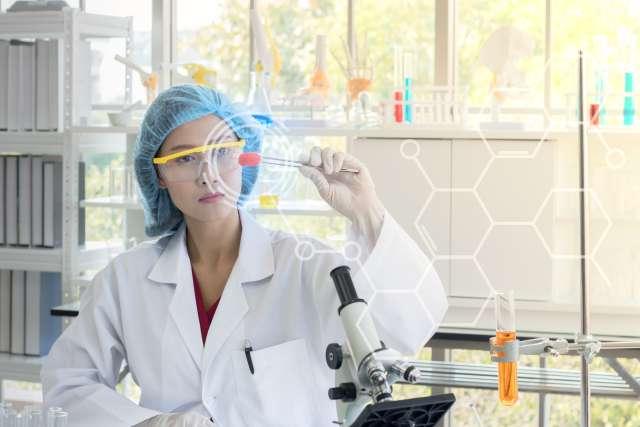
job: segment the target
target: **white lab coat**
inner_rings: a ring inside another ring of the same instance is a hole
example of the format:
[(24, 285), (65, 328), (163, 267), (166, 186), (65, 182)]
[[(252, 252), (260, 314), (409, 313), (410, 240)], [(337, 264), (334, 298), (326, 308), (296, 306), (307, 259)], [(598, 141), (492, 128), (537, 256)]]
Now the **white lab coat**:
[[(201, 339), (184, 224), (175, 234), (145, 243), (117, 257), (97, 275), (90, 289), (85, 292), (78, 316), (53, 346), (43, 365), (42, 376), (46, 404), (63, 407), (70, 412), (69, 426), (131, 426), (159, 413), (193, 411), (213, 417), (220, 426), (329, 426), (336, 416), (335, 402), (328, 400), (327, 390), (334, 385), (334, 373), (325, 363), (325, 347), (332, 342), (343, 342), (343, 330), (337, 312), (339, 301), (329, 272), (338, 265), (350, 264), (355, 284), (361, 297), (368, 299), (379, 334), (387, 346), (409, 355), (414, 355), (434, 332), (445, 314), (447, 303), (441, 283), (426, 257), (387, 212), (379, 237), (373, 249), (362, 255), (365, 263), (347, 262), (343, 256), (315, 240), (263, 228), (247, 213), (241, 212), (242, 233), (239, 254), (223, 293), (204, 346)], [(113, 391), (124, 360), (141, 390), (140, 406)], [(317, 250), (312, 258), (303, 260), (295, 255), (297, 241), (306, 241)], [(252, 343), (255, 374), (250, 374), (243, 349), (246, 339)], [(419, 304), (413, 289), (418, 289), (423, 302)], [(372, 301), (374, 288), (381, 291)]]

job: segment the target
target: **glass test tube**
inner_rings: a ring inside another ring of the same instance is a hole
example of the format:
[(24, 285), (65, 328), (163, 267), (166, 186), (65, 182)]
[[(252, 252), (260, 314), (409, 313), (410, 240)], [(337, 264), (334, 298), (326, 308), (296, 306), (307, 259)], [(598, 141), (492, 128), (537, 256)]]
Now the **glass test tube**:
[(46, 426), (44, 427), (54, 427), (55, 417), (56, 413), (63, 412), (62, 408), (58, 407), (49, 407), (46, 414)]
[[(506, 292), (496, 292), (495, 296), (496, 334), (496, 344), (501, 345), (516, 340), (515, 315), (515, 308), (513, 290)], [(518, 399), (518, 386), (517, 375), (518, 361), (511, 362), (498, 362), (498, 389), (500, 402), (504, 405), (510, 406), (515, 404)]]
[(53, 427), (67, 427), (68, 417), (68, 413), (63, 411), (58, 411), (60, 412), (55, 412), (53, 418)]
[(27, 422), (26, 426), (29, 427), (44, 427), (43, 420), (42, 411), (38, 409), (33, 409), (27, 413)]
[(414, 65), (415, 59), (413, 51), (405, 51), (403, 54), (403, 72), (404, 94), (404, 121), (407, 123), (413, 123), (413, 110), (412, 106), (413, 96), (413, 89)]
[(394, 106), (394, 119), (396, 123), (402, 123), (404, 120), (404, 113), (403, 92), (402, 88), (403, 84), (402, 79), (402, 49), (398, 46), (394, 46), (394, 91), (393, 96), (395, 101)]

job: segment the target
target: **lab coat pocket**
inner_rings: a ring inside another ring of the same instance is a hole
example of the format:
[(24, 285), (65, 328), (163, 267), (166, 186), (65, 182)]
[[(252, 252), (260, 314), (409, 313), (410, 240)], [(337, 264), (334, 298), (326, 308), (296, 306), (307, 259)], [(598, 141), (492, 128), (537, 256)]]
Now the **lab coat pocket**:
[(283, 426), (296, 426), (311, 425), (317, 416), (317, 410), (313, 401), (314, 393), (313, 387), (314, 383), (305, 340), (299, 339), (251, 351), (251, 358), (254, 368), (254, 374), (250, 372), (248, 361), (244, 351), (233, 351), (233, 366), (237, 392), (237, 404), (243, 414), (246, 425)]

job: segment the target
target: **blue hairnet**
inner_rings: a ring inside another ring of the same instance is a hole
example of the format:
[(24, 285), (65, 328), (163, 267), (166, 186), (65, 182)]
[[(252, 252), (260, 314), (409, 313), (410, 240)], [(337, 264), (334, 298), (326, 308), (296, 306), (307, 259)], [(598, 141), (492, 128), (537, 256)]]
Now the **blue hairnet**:
[[(148, 108), (140, 128), (136, 144), (134, 166), (144, 209), (145, 231), (148, 236), (152, 237), (175, 231), (183, 221), (183, 215), (173, 203), (166, 189), (160, 188), (157, 173), (152, 161), (165, 139), (174, 129), (183, 124), (211, 114), (220, 117), (235, 132), (237, 136), (245, 141), (244, 152), (260, 152), (262, 133), (260, 126), (249, 113), (231, 102), (226, 96), (215, 90), (202, 86), (189, 84), (172, 87), (162, 92)], [(256, 181), (259, 167), (242, 167), (242, 185), (238, 203), (240, 205), (246, 200)]]

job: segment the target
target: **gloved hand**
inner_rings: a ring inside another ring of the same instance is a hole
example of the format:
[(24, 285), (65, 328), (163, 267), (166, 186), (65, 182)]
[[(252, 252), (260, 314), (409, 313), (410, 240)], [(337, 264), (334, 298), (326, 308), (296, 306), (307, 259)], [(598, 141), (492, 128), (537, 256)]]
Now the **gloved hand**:
[[(302, 175), (308, 178), (315, 184), (321, 197), (334, 209), (349, 219), (360, 233), (364, 235), (370, 250), (374, 246), (382, 227), (385, 209), (375, 191), (375, 187), (368, 170), (365, 165), (352, 155), (327, 148), (313, 147), (309, 155), (308, 166), (301, 166), (299, 169)], [(360, 173), (338, 172), (342, 167), (358, 169)]]
[(191, 412), (187, 413), (181, 413), (161, 414), (144, 421), (133, 427), (213, 427), (214, 423), (208, 418), (196, 413)]

